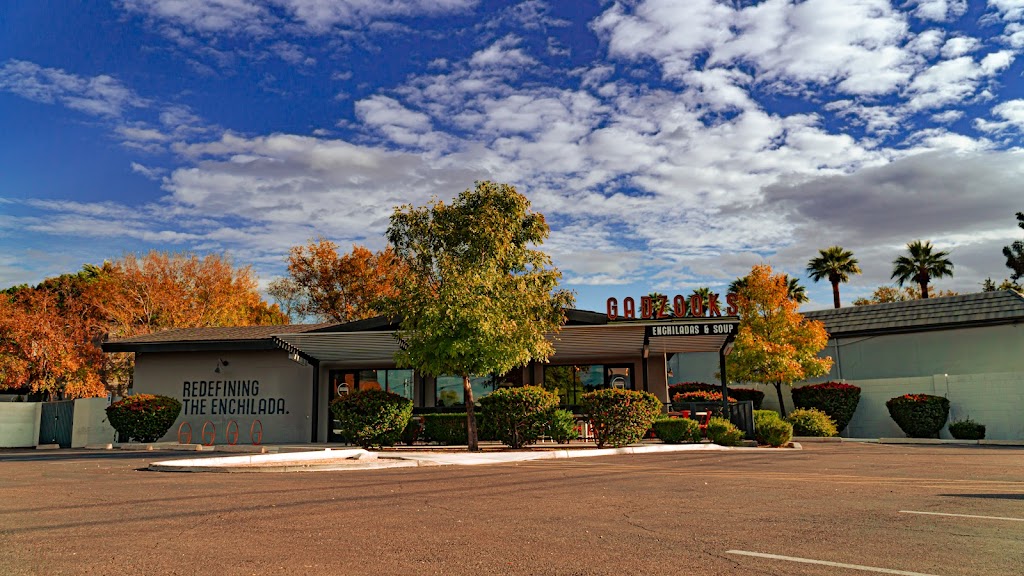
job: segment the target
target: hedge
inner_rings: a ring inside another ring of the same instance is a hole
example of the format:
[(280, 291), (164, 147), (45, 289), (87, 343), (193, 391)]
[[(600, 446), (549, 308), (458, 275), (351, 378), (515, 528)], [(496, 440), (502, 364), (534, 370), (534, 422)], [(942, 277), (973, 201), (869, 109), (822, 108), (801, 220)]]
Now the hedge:
[[(667, 397), (674, 398), (676, 394), (683, 394), (689, 392), (710, 392), (720, 394), (718, 399), (720, 402), (721, 387), (720, 385), (701, 382), (687, 382), (670, 385), (668, 388), (669, 392)], [(737, 388), (729, 387), (729, 396), (736, 401), (753, 401), (755, 410), (761, 409), (765, 394), (760, 390), (749, 388)]]
[(950, 403), (948, 398), (925, 394), (908, 394), (887, 400), (886, 405), (892, 418), (906, 435), (911, 438), (937, 438), (948, 418)]
[(828, 415), (833, 421), (838, 431), (844, 430), (852, 419), (859, 403), (861, 389), (853, 385), (837, 382), (824, 383), (793, 388), (792, 393), (793, 402), (796, 408), (817, 409)]
[(591, 425), (595, 439), (599, 448), (609, 445), (616, 447), (638, 442), (651, 427), (656, 418), (662, 413), (662, 404), (655, 395), (645, 392), (611, 388), (587, 393), (582, 396), (582, 408)]
[(951, 422), (948, 427), (950, 433), (955, 439), (968, 440), (979, 440), (985, 438), (986, 430), (986, 426), (970, 419)]
[[(713, 392), (705, 391), (692, 391), (677, 394), (672, 397), (673, 402), (673, 406), (680, 406), (687, 403), (706, 402), (722, 402), (722, 397), (721, 393), (717, 391)], [(731, 402), (735, 402), (737, 400), (731, 396), (727, 399)]]
[(337, 422), (339, 433), (351, 442), (366, 448), (395, 445), (400, 439), (412, 415), (412, 401), (397, 394), (381, 390), (362, 390), (349, 393), (335, 399), (330, 406), (331, 414)]
[(520, 448), (536, 442), (549, 426), (551, 412), (555, 410), (558, 404), (558, 395), (537, 386), (515, 387), (501, 388), (481, 399), (481, 411), (488, 424), (489, 430), (499, 441), (512, 448)]
[(663, 418), (655, 421), (652, 426), (656, 436), (666, 444), (696, 443), (701, 441), (701, 434), (699, 425), (697, 421), (686, 418)]
[[(461, 413), (448, 413), (428, 414), (424, 415), (424, 429), (422, 434), (425, 440), (444, 445), (465, 445), (469, 442), (466, 426), (467, 417), (465, 412)], [(481, 424), (478, 417), (478, 431)]]
[(793, 426), (793, 432), (796, 436), (819, 437), (831, 437), (838, 436), (838, 432), (837, 427), (829, 416), (821, 410), (815, 409), (801, 409), (794, 410), (788, 414), (785, 420)]
[(181, 412), (182, 405), (179, 400), (165, 396), (145, 394), (136, 394), (125, 398), (108, 406), (106, 410), (108, 422), (118, 433), (120, 441), (154, 442), (166, 434)]

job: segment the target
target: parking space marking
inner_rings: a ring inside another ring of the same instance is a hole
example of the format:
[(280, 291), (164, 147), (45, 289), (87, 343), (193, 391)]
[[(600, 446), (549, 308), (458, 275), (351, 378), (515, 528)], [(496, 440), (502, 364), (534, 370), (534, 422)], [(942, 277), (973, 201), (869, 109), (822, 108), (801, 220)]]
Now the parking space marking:
[(725, 553), (730, 554), (802, 563), (812, 564), (863, 571), (898, 575), (905, 576), (935, 576), (937, 575), (876, 567), (858, 565), (811, 559), (755, 552), (736, 550), (730, 550)]
[(949, 513), (903, 510), (899, 510), (900, 513), (924, 515), (942, 516), (968, 518), (1000, 520), (1024, 522), (1024, 518), (1004, 517), (993, 516), (973, 515)]

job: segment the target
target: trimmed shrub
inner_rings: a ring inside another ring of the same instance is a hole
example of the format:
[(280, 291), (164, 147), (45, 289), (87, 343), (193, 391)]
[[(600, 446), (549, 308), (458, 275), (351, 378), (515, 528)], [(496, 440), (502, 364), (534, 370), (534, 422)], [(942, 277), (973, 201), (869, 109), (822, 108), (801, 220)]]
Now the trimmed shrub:
[(411, 417), (401, 434), (401, 439), (402, 443), (408, 446), (412, 446), (419, 438), (423, 430), (423, 426), (419, 417)]
[[(424, 415), (424, 427), (423, 434), (426, 440), (435, 442), (444, 445), (464, 445), (468, 443), (468, 435), (466, 427), (467, 417), (465, 412), (461, 413), (448, 413), (428, 414)], [(481, 423), (478, 418), (478, 430)]]
[(154, 442), (166, 434), (181, 412), (182, 405), (179, 400), (165, 396), (145, 394), (136, 394), (125, 398), (108, 406), (106, 410), (108, 422), (118, 432), (120, 441)]
[(645, 392), (611, 388), (587, 393), (582, 396), (582, 409), (591, 423), (594, 436), (599, 448), (609, 445), (616, 447), (638, 442), (650, 428), (654, 421), (662, 412), (662, 404), (655, 395)]
[(852, 419), (859, 402), (861, 390), (858, 386), (837, 382), (827, 382), (825, 383), (792, 388), (792, 397), (795, 407), (809, 409), (813, 408), (822, 411), (832, 419), (838, 432), (844, 430)]
[(744, 433), (729, 421), (723, 418), (714, 417), (709, 420), (706, 431), (708, 439), (713, 443), (722, 446), (738, 446), (744, 437)]
[(546, 430), (546, 435), (559, 444), (566, 444), (573, 440), (579, 438), (579, 432), (576, 427), (576, 419), (573, 413), (567, 410), (557, 409), (549, 413)]
[(838, 435), (837, 427), (830, 417), (823, 411), (816, 409), (796, 409), (789, 413), (785, 420), (791, 424), (793, 428), (793, 434), (797, 436), (820, 437), (833, 437)]
[(397, 394), (380, 390), (360, 390), (336, 398), (330, 405), (331, 414), (337, 422), (340, 434), (353, 443), (365, 448), (394, 445), (399, 441), (412, 415), (412, 401)]
[(499, 388), (481, 400), (482, 413), (486, 419), (489, 429), (499, 441), (512, 448), (517, 449), (536, 442), (539, 437), (544, 434), (550, 419), (549, 414), (558, 406), (558, 395), (537, 386), (521, 386), (518, 387)]
[(700, 427), (697, 421), (686, 418), (662, 418), (657, 420), (653, 423), (652, 427), (657, 437), (667, 444), (696, 443), (701, 441)]
[(794, 428), (791, 424), (780, 419), (764, 419), (760, 426), (756, 428), (755, 434), (758, 444), (774, 447), (781, 447), (790, 442), (793, 436)]
[(887, 400), (886, 405), (892, 418), (906, 435), (911, 438), (937, 438), (940, 431), (948, 419), (950, 404), (948, 398), (925, 394), (908, 394)]
[(769, 422), (776, 421), (781, 421), (782, 419), (778, 412), (771, 410), (754, 410), (753, 415), (755, 434), (755, 440), (760, 444), (766, 444), (760, 432)]
[(753, 401), (753, 408), (756, 410), (760, 410), (765, 396), (764, 392), (756, 389), (746, 388), (735, 388), (729, 387), (729, 395), (740, 402), (749, 401)]
[(979, 440), (985, 438), (986, 430), (986, 426), (970, 419), (953, 421), (949, 424), (948, 429), (953, 438), (965, 440)]
[(685, 382), (670, 385), (668, 388), (670, 398), (678, 394), (695, 391), (720, 392), (720, 386), (713, 384), (701, 382)]
[[(674, 405), (681, 404), (699, 402), (722, 402), (722, 397), (721, 392), (699, 391), (693, 391), (676, 394), (672, 399)], [(737, 400), (731, 396), (727, 399), (731, 402), (735, 402)]]

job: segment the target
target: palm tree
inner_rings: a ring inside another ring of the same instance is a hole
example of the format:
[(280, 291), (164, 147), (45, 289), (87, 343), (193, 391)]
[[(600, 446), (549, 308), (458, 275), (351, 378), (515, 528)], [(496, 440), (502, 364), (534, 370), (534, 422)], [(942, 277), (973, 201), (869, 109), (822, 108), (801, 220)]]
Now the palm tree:
[(799, 280), (795, 277), (791, 277), (787, 275), (787, 295), (789, 299), (799, 304), (807, 303), (810, 300), (806, 293), (806, 288), (799, 284)]
[(819, 249), (819, 256), (809, 261), (807, 268), (810, 278), (815, 282), (827, 278), (832, 285), (835, 308), (840, 308), (839, 283), (849, 281), (850, 274), (860, 274), (861, 270), (858, 265), (858, 261), (853, 257), (853, 253), (838, 246), (832, 246), (826, 249)]
[(729, 293), (739, 294), (746, 288), (748, 281), (746, 276), (735, 279), (735, 280), (730, 283), (727, 289)]
[(933, 246), (930, 241), (916, 240), (907, 244), (908, 256), (904, 255), (900, 256), (893, 261), (893, 272), (891, 277), (901, 286), (910, 281), (916, 282), (921, 287), (921, 297), (925, 299), (929, 298), (928, 285), (931, 278), (951, 277), (953, 273), (953, 263), (948, 259), (949, 251), (933, 251)]
[(699, 287), (701, 288), (694, 289), (690, 296), (696, 296), (700, 297), (702, 304), (702, 309), (701, 311), (702, 315), (706, 315), (708, 310), (708, 305), (712, 292), (710, 287)]

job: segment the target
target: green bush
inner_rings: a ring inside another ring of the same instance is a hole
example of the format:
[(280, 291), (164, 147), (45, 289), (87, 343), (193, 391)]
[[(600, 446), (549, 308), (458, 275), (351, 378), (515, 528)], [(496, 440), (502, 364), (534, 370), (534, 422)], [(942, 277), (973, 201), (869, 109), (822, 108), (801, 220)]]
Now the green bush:
[(828, 415), (833, 421), (838, 432), (844, 430), (852, 419), (859, 403), (861, 390), (858, 386), (837, 382), (828, 382), (824, 383), (793, 388), (791, 397), (796, 408), (817, 409)]
[(343, 395), (332, 402), (329, 409), (337, 423), (340, 434), (353, 443), (365, 448), (384, 446), (391, 446), (398, 442), (412, 415), (412, 401), (397, 394), (380, 390), (362, 390)]
[(402, 443), (408, 446), (414, 445), (421, 435), (423, 428), (420, 418), (413, 416), (409, 421), (401, 433), (401, 439)]
[[(426, 440), (445, 445), (464, 445), (468, 443), (468, 436), (466, 426), (467, 417), (464, 413), (448, 413), (428, 414), (424, 415), (424, 426), (423, 435)], [(478, 429), (480, 423), (478, 419)]]
[(771, 421), (782, 421), (782, 419), (778, 412), (771, 410), (754, 410), (753, 415), (755, 434), (755, 438), (760, 445), (765, 443), (761, 437), (759, 431)]
[(789, 413), (785, 420), (791, 424), (793, 428), (793, 434), (796, 436), (819, 437), (833, 437), (838, 435), (837, 427), (830, 417), (823, 411), (816, 409), (796, 409)]
[(948, 399), (943, 397), (924, 394), (908, 394), (887, 400), (886, 405), (892, 418), (906, 435), (911, 438), (936, 438), (948, 419), (950, 403)]
[(986, 430), (986, 426), (970, 419), (951, 422), (948, 427), (950, 433), (955, 439), (968, 440), (979, 440), (985, 438)]
[(537, 386), (521, 386), (517, 387), (499, 388), (481, 400), (481, 408), (489, 429), (499, 441), (512, 448), (517, 449), (536, 442), (545, 432), (550, 420), (550, 413), (558, 406), (558, 395)]
[(579, 438), (580, 434), (576, 427), (576, 419), (573, 413), (567, 410), (557, 409), (550, 412), (547, 424), (546, 435), (559, 444), (566, 444), (573, 440)]
[(738, 446), (744, 437), (744, 433), (740, 430), (728, 420), (720, 417), (712, 417), (708, 423), (706, 433), (709, 440), (713, 443), (722, 446)]
[(774, 447), (780, 447), (788, 443), (793, 438), (794, 427), (789, 423), (780, 419), (765, 419), (755, 430), (755, 434), (758, 444)]
[(764, 392), (756, 389), (746, 388), (735, 388), (729, 387), (729, 395), (740, 402), (749, 401), (753, 401), (753, 408), (756, 410), (760, 410), (765, 396)]
[(118, 433), (120, 441), (154, 442), (166, 434), (181, 412), (182, 406), (180, 401), (172, 397), (146, 394), (136, 394), (125, 398), (108, 406), (106, 410), (108, 422)]
[(698, 422), (694, 420), (686, 418), (662, 418), (657, 420), (653, 423), (652, 427), (657, 437), (667, 444), (696, 443), (701, 441), (701, 434)]
[(594, 436), (599, 448), (606, 445), (621, 446), (638, 442), (650, 428), (654, 421), (662, 412), (662, 404), (655, 395), (645, 392), (613, 388), (594, 391), (583, 395), (581, 405), (586, 416), (590, 420)]

